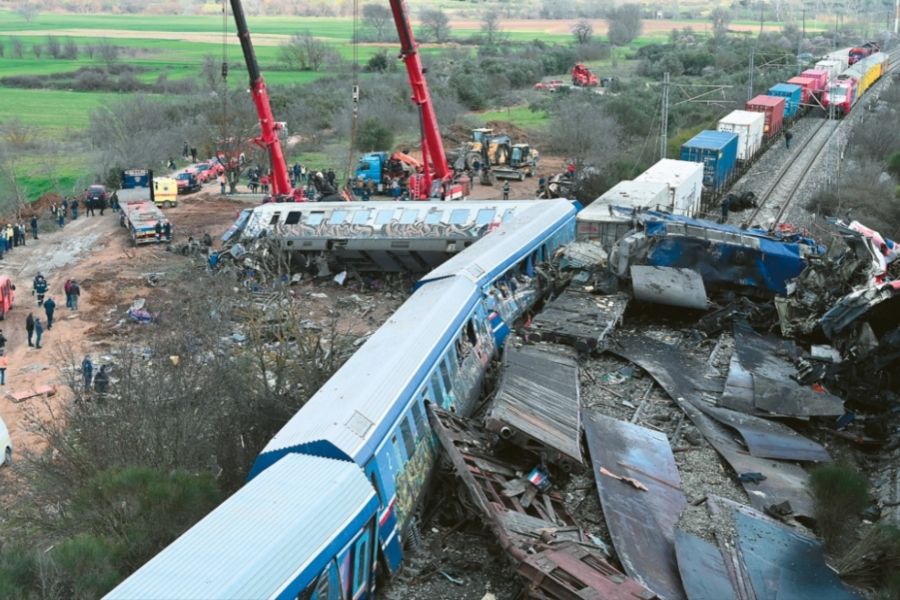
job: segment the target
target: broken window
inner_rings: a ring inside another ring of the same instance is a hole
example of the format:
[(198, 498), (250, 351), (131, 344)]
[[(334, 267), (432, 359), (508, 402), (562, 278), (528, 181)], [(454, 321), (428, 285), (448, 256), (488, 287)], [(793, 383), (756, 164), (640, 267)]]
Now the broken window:
[(292, 211), (286, 216), (285, 223), (287, 225), (294, 225), (300, 222), (301, 217), (303, 212), (297, 211)]
[(412, 434), (411, 427), (409, 421), (409, 415), (404, 416), (400, 424), (401, 437), (402, 437), (407, 457), (411, 458), (415, 452), (415, 440)]
[(280, 217), (280, 212), (275, 212), (272, 216), (269, 224), (274, 226), (278, 224)]
[(406, 461), (406, 459), (400, 448), (396, 435), (393, 435), (391, 439), (393, 449), (396, 460), (396, 472), (399, 472)]
[(466, 334), (468, 338), (471, 345), (474, 346), (477, 344), (477, 336), (474, 322), (471, 318), (466, 325)]
[(446, 359), (440, 362), (439, 369), (444, 386), (444, 388), (448, 395), (452, 390), (452, 383)]
[(443, 393), (440, 382), (438, 373), (436, 369), (431, 375), (431, 384), (433, 392), (435, 396), (435, 401), (438, 406), (443, 406)]
[(425, 422), (425, 413), (423, 407), (424, 403), (428, 401), (427, 396), (427, 391), (423, 390), (421, 395), (422, 403), (421, 405), (418, 400), (413, 403), (412, 408), (414, 419), (414, 423), (419, 437), (426, 435), (427, 425)]
[(450, 220), (450, 224), (457, 225), (464, 225), (468, 221), (469, 211), (468, 209), (456, 209), (451, 212)]

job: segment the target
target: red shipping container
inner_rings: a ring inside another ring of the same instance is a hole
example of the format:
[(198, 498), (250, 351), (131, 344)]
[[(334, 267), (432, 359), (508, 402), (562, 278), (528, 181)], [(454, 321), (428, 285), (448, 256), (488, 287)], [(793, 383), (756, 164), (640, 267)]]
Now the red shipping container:
[(804, 76), (798, 76), (790, 79), (785, 83), (787, 83), (800, 86), (802, 88), (801, 97), (801, 103), (804, 104), (809, 103), (811, 95), (815, 93), (814, 87), (815, 85), (815, 80)]
[(810, 69), (802, 72), (800, 77), (807, 77), (815, 80), (815, 84), (813, 89), (813, 93), (817, 94), (817, 95), (826, 89), (828, 81), (828, 70)]
[(746, 104), (746, 110), (765, 113), (764, 133), (766, 137), (772, 137), (780, 131), (783, 122), (785, 103), (785, 98), (765, 95), (759, 95), (750, 100)]

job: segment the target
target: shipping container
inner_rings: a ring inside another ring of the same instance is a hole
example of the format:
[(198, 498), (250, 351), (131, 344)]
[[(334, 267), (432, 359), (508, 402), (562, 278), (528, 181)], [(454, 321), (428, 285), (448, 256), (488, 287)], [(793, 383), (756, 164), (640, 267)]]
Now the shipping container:
[(778, 134), (782, 126), (784, 113), (785, 99), (781, 97), (764, 95), (759, 95), (750, 100), (746, 104), (746, 110), (756, 112), (764, 113), (765, 117), (764, 125), (763, 129), (765, 136), (770, 138)]
[(700, 212), (703, 186), (703, 165), (692, 162), (670, 159), (664, 159), (659, 161), (635, 179), (634, 182), (658, 182), (666, 184), (669, 190), (668, 210), (675, 214), (686, 216), (695, 216)]
[(681, 160), (703, 163), (703, 184), (705, 188), (715, 193), (724, 189), (734, 172), (737, 159), (738, 135), (733, 133), (705, 130), (681, 146)]
[(738, 142), (737, 159), (743, 161), (748, 161), (752, 159), (762, 145), (764, 131), (765, 115), (754, 111), (736, 110), (719, 121), (717, 129), (721, 132), (730, 132), (738, 135)]
[(813, 92), (817, 97), (826, 87), (828, 82), (829, 74), (827, 70), (809, 69), (802, 72), (800, 76), (809, 78), (814, 80)]
[(815, 93), (814, 89), (816, 82), (814, 79), (801, 76), (797, 76), (789, 79), (786, 83), (797, 85), (801, 87), (801, 104), (807, 104), (810, 102), (813, 95)]
[(651, 181), (621, 181), (577, 214), (577, 239), (581, 241), (597, 241), (607, 251), (634, 227), (633, 210), (638, 209), (669, 210), (670, 193), (667, 183)]
[(828, 59), (819, 61), (815, 65), (815, 70), (827, 71), (828, 75), (826, 83), (826, 88), (829, 83), (833, 82), (846, 67), (842, 65), (841, 61)]
[(824, 56), (823, 59), (830, 60), (834, 60), (840, 62), (840, 72), (844, 71), (849, 65), (849, 55), (851, 47), (840, 49), (829, 53)]
[(767, 94), (771, 96), (776, 96), (785, 98), (784, 120), (788, 120), (794, 117), (799, 111), (802, 95), (802, 88), (797, 85), (784, 83), (780, 83), (773, 86), (768, 90)]

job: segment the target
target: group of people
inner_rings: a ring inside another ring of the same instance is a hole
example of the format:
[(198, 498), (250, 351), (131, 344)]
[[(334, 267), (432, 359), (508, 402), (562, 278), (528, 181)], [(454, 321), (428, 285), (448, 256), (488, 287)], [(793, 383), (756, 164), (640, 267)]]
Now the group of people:
[[(79, 201), (78, 196), (65, 196), (60, 204), (51, 203), (50, 208), (50, 212), (55, 218), (59, 228), (63, 228), (67, 217), (72, 221), (77, 220), (79, 212), (79, 206), (83, 207), (85, 216), (96, 216), (96, 211), (99, 210), (100, 216), (103, 216), (106, 208), (110, 208), (114, 213), (118, 211), (119, 207), (117, 194), (113, 193), (110, 198), (108, 204), (106, 200), (96, 200), (86, 196)], [(33, 232), (37, 240), (36, 234), (37, 220), (33, 218)]]
[(90, 355), (86, 355), (82, 361), (81, 370), (84, 382), (84, 388), (85, 392), (90, 391), (93, 383), (93, 388), (96, 393), (101, 395), (108, 393), (109, 383), (109, 376), (107, 370), (107, 365), (101, 365), (99, 371), (94, 376), (94, 366), (92, 361)]
[[(13, 248), (26, 245), (27, 234), (27, 230), (23, 221), (16, 223), (9, 223), (4, 226), (0, 226), (0, 259), (6, 252), (10, 252)], [(38, 240), (38, 221), (36, 216), (32, 216), (30, 220), (30, 225), (32, 236), (34, 240)]]
[[(46, 330), (52, 329), (56, 307), (56, 303), (52, 297), (47, 296), (49, 285), (43, 274), (39, 272), (34, 278), (33, 283), (32, 293), (36, 298), (38, 308), (43, 308), (46, 316)], [(31, 310), (26, 318), (26, 329), (28, 345), (40, 350), (44, 326), (39, 316), (35, 316)], [(64, 290), (66, 297), (66, 307), (70, 310), (77, 310), (80, 293), (80, 287), (74, 279), (67, 279), (64, 285)]]

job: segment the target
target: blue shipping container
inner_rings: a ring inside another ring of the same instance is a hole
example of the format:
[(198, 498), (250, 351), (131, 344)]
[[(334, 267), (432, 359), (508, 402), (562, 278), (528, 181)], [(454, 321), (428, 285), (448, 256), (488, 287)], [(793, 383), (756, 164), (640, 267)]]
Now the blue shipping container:
[(793, 118), (799, 110), (802, 97), (802, 87), (797, 85), (784, 83), (780, 83), (773, 86), (768, 90), (767, 95), (772, 96), (785, 98), (784, 118), (787, 119)]
[(703, 180), (703, 186), (716, 193), (725, 186), (733, 173), (736, 165), (738, 145), (738, 135), (731, 132), (722, 132), (705, 130), (681, 146), (681, 160), (686, 161), (703, 163), (704, 167)]

